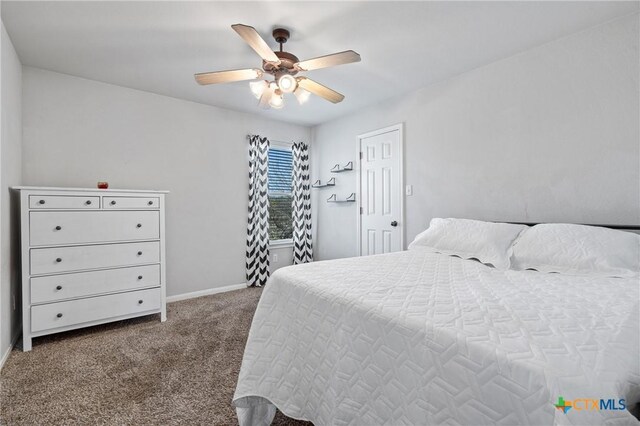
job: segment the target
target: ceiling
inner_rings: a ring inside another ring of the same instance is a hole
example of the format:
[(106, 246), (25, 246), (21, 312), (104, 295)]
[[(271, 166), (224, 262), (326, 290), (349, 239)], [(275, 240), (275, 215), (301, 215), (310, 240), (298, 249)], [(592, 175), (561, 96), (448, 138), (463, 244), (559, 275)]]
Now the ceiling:
[[(203, 2), (169, 1), (117, 2), (2, 1), (2, 18), (23, 64), (215, 106), (259, 114), (274, 119), (312, 126), (342, 116), (388, 98), (420, 88), (617, 17), (639, 11), (639, 2), (355, 2), (351, 1), (337, 2)], [(304, 59), (350, 49), (362, 54), (362, 62), (307, 73), (311, 78), (344, 94), (347, 99), (336, 105), (315, 97), (301, 107), (290, 94), (282, 110), (260, 110), (246, 82), (202, 87), (195, 83), (193, 73), (260, 66), (261, 60), (229, 26), (235, 22), (254, 26), (275, 49), (276, 45), (269, 33), (275, 26), (283, 26), (292, 32), (285, 49)]]

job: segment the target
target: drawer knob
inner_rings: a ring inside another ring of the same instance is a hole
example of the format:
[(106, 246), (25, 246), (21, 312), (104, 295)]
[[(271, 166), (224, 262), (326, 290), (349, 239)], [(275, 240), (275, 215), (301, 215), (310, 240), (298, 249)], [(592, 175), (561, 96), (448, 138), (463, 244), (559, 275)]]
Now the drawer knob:
[(137, 228), (141, 228), (142, 226), (141, 222), (140, 224), (139, 222), (136, 226)]
[(62, 259), (60, 258), (56, 258), (56, 262), (60, 263), (61, 261), (62, 263)]
[(91, 205), (92, 203), (92, 201), (91, 200), (87, 200), (86, 203), (86, 205)]
[(57, 226), (54, 228), (58, 231), (59, 231), (63, 228), (61, 226)]
[(139, 300), (138, 303), (139, 304), (143, 304), (143, 300)]
[(138, 280), (142, 280), (143, 278), (142, 274), (141, 276), (140, 274), (138, 277)]
[(148, 201), (148, 205), (153, 205), (153, 201)]
[(43, 205), (44, 203), (45, 205), (45, 200), (39, 200), (39, 204)]
[(116, 205), (116, 201), (114, 200), (113, 200), (109, 203), (112, 205)]
[(56, 286), (56, 290), (62, 290), (62, 286), (61, 285), (57, 285), (59, 286)]
[(58, 319), (59, 318), (60, 318), (64, 315), (61, 313), (59, 313), (56, 315)]
[(137, 255), (140, 256), (142, 255), (142, 251), (138, 251)]

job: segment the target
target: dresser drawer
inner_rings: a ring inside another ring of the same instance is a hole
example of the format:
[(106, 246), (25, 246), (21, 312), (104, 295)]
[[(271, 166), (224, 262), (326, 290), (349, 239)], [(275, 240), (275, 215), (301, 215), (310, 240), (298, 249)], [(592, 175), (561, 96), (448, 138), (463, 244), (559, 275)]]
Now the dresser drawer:
[(160, 242), (146, 242), (142, 243), (128, 243), (104, 245), (46, 248), (30, 249), (30, 269), (32, 274), (43, 274), (82, 270), (134, 265), (149, 263), (158, 263), (160, 258)]
[(150, 311), (159, 310), (161, 306), (161, 289), (157, 288), (81, 299), (35, 306), (31, 306), (31, 331), (36, 332), (90, 322)]
[(143, 288), (160, 286), (160, 265), (155, 265), (141, 266), (98, 271), (35, 277), (30, 279), (31, 304), (46, 303), (69, 299)]
[(159, 197), (103, 197), (103, 204), (105, 209), (159, 209)]
[(117, 211), (63, 212), (35, 211), (30, 213), (30, 242), (31, 246), (83, 243), (154, 239), (159, 239), (159, 211)]
[(33, 209), (100, 209), (100, 197), (96, 196), (49, 196), (31, 195), (29, 198), (29, 206)]

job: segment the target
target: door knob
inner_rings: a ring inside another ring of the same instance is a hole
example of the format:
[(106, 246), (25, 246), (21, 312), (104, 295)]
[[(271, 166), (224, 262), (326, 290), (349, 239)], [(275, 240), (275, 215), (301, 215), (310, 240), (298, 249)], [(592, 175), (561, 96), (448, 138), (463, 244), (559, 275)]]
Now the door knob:
[(390, 225), (393, 227), (397, 227), (398, 223), (397, 221), (392, 221)]

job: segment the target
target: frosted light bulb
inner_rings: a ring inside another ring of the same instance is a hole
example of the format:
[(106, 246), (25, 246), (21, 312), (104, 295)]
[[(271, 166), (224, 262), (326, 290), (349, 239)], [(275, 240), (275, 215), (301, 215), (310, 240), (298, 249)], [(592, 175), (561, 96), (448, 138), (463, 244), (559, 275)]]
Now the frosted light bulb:
[(278, 85), (280, 89), (283, 93), (292, 93), (297, 87), (297, 80), (292, 76), (288, 74), (283, 74), (278, 80)]
[(311, 93), (299, 87), (293, 92), (296, 97), (300, 105), (302, 105), (308, 101), (310, 97)]
[(260, 98), (265, 90), (268, 86), (268, 85), (267, 81), (262, 80), (260, 81), (252, 82), (250, 83), (250, 87), (251, 91), (256, 98), (256, 99), (260, 99)]
[(276, 109), (280, 109), (284, 106), (284, 102), (281, 90), (278, 89), (274, 91), (274, 92), (270, 99), (269, 104), (272, 108)]

